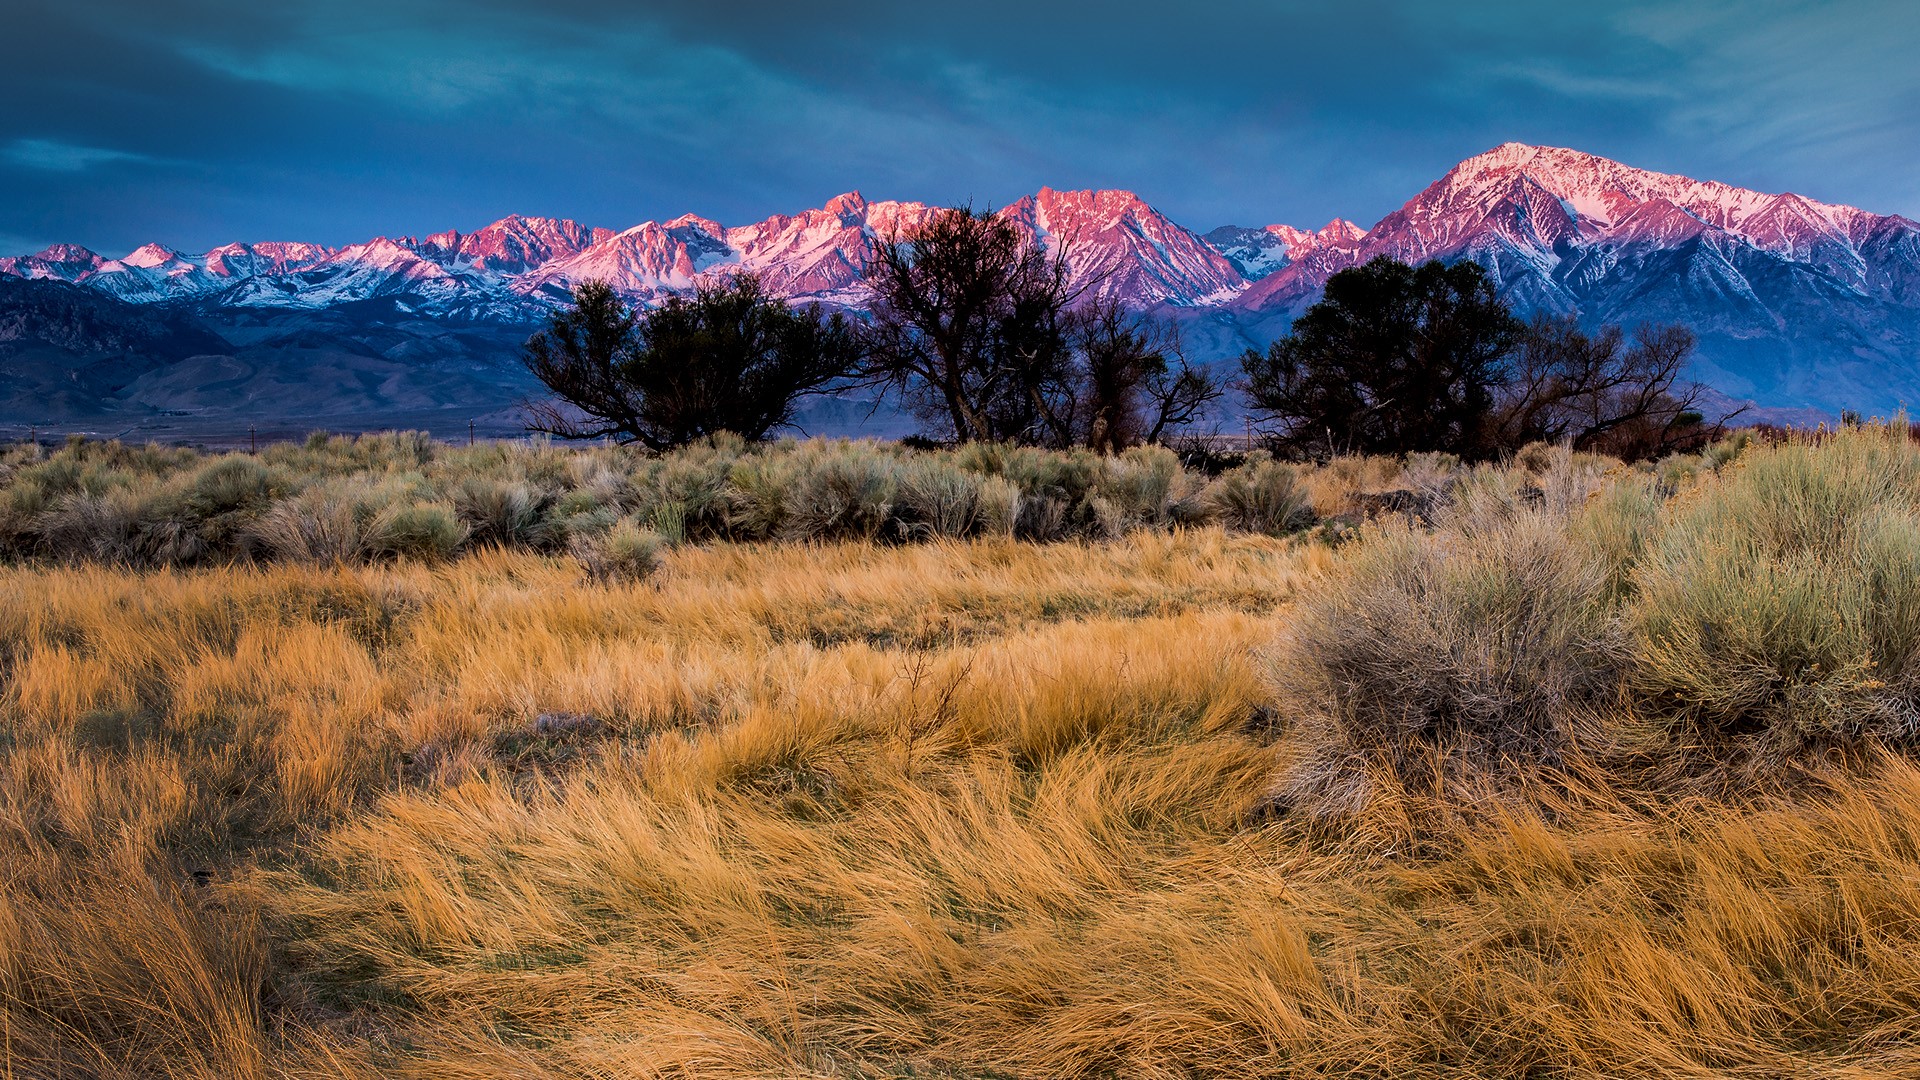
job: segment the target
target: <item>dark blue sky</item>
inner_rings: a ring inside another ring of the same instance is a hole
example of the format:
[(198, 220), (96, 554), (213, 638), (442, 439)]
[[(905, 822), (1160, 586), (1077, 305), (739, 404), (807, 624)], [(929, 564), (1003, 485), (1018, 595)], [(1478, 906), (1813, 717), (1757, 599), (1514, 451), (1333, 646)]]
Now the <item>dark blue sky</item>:
[(726, 2), (614, 4), (589, 0), (329, 0), (323, 3), (208, 0), (7, 0), (0, 10), (0, 255), (70, 239), (116, 256), (149, 239), (194, 251), (231, 239), (335, 242), (478, 226), (511, 212), (565, 216), (615, 228), (692, 211), (733, 224), (816, 205), (847, 188), (875, 197), (1002, 204), (1039, 187), (1129, 187), (1189, 227), (1280, 222), (1314, 226), (1338, 214), (1370, 224), (1464, 157), (1509, 139), (1572, 146), (1641, 166), (1920, 216), (1920, 5), (1907, 2), (1717, 2), (1605, 4), (1375, 2), (1159, 4), (983, 0), (971, 4)]

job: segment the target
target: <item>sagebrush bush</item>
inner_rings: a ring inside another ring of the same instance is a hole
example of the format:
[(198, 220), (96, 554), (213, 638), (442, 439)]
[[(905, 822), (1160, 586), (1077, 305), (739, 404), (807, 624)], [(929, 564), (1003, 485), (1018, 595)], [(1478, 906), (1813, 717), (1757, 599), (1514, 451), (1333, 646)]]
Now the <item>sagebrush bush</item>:
[(1619, 669), (1605, 563), (1572, 537), (1563, 519), (1537, 509), (1515, 508), (1499, 519), (1481, 507), (1471, 519), (1428, 534), (1404, 524), (1375, 527), (1342, 566), (1304, 593), (1271, 661), (1277, 699), (1292, 721), (1298, 755), (1277, 782), (1278, 800), (1316, 816), (1337, 816), (1361, 810), (1383, 786), (1429, 791), (1439, 782), (1497, 778), (1564, 761), (1618, 685)]
[(787, 493), (787, 513), (782, 524), (782, 535), (797, 539), (874, 539), (883, 535), (892, 520), (899, 468), (897, 461), (871, 443), (857, 443), (814, 445), (796, 454), (794, 472)]
[[(790, 494), (794, 480), (793, 456), (767, 454), (743, 458), (733, 465), (728, 480), (731, 504), (727, 521), (729, 532), (742, 539), (757, 540), (771, 539), (781, 534), (789, 516)], [(684, 529), (683, 519), (676, 526)]]
[(61, 498), (56, 505), (37, 516), (33, 529), (43, 549), (58, 556), (87, 559), (107, 563), (145, 562), (137, 556), (136, 543), (142, 524), (142, 500), (131, 490), (121, 488), (97, 494), (81, 490)]
[(1575, 541), (1591, 550), (1607, 572), (1610, 590), (1617, 598), (1630, 588), (1632, 573), (1649, 544), (1659, 533), (1668, 491), (1653, 477), (1643, 473), (1622, 475), (1599, 490), (1570, 522)]
[(1174, 503), (1185, 493), (1180, 486), (1186, 476), (1175, 453), (1165, 447), (1141, 446), (1127, 449), (1117, 456), (1100, 460), (1096, 483), (1097, 496), (1105, 505), (1108, 520), (1102, 528), (1109, 535), (1119, 535), (1134, 528), (1159, 526), (1170, 520)]
[(1290, 465), (1260, 458), (1221, 474), (1206, 490), (1205, 499), (1215, 519), (1228, 528), (1276, 536), (1291, 533), (1310, 525), (1314, 517), (1309, 495), (1298, 482), (1295, 471)]
[(366, 552), (374, 557), (408, 557), (432, 560), (448, 558), (456, 554), (470, 533), (451, 505), (423, 502), (393, 502), (379, 509), (368, 524), (364, 541)]
[(1557, 763), (1584, 748), (1663, 767), (1736, 766), (1739, 776), (1781, 777), (1831, 751), (1920, 747), (1920, 448), (1899, 425), (1853, 428), (1823, 439), (1760, 446), (1734, 439), (1689, 457), (1686, 467), (1627, 471), (1559, 448), (1534, 448), (1523, 471), (1482, 466), (1456, 476), (1431, 532), (1402, 524), (1370, 530), (1352, 556), (1305, 594), (1273, 661), (1280, 697), (1299, 723), (1299, 755), (1278, 786), (1280, 798), (1319, 813), (1351, 812), (1384, 784), (1412, 789), (1458, 780), (1484, 788)]
[(908, 535), (953, 538), (969, 536), (980, 530), (992, 512), (982, 504), (983, 486), (991, 479), (966, 471), (947, 461), (928, 457), (907, 460), (900, 468), (897, 484), (898, 509)]
[(690, 539), (725, 535), (733, 503), (727, 484), (736, 464), (746, 452), (745, 443), (736, 436), (723, 435), (684, 448), (668, 456), (646, 461), (642, 468), (649, 472), (651, 483), (645, 483), (639, 509), (650, 516), (660, 507), (670, 507), (669, 513), (679, 518)]
[(1650, 717), (1664, 717), (1684, 739), (1742, 740), (1769, 757), (1872, 740), (1908, 746), (1920, 743), (1920, 453), (1901, 427), (1849, 429), (1819, 444), (1754, 447), (1711, 483), (1695, 488), (1638, 562), (1631, 614), (1634, 655), (1633, 682)]
[[(150, 566), (279, 559), (360, 562), (390, 558), (441, 558), (489, 546), (554, 552), (605, 533), (629, 515), (668, 542), (864, 539), (885, 544), (1000, 534), (1038, 542), (1116, 538), (1130, 532), (1212, 524), (1277, 535), (1302, 528), (1326, 492), (1343, 513), (1367, 516), (1366, 498), (1400, 505), (1409, 492), (1423, 514), (1448, 500), (1464, 474), (1456, 458), (1416, 454), (1405, 460), (1342, 458), (1325, 467), (1278, 465), (1263, 454), (1212, 483), (1165, 447), (1139, 446), (1113, 456), (988, 443), (941, 449), (854, 440), (789, 440), (751, 445), (725, 434), (661, 456), (627, 447), (556, 445), (541, 441), (449, 447), (414, 431), (354, 437), (321, 435), (248, 454), (203, 455), (191, 450), (74, 441), (50, 453), (39, 447), (0, 452), (0, 557), (68, 559)], [(1511, 489), (1552, 484), (1550, 479), (1510, 470)], [(1535, 453), (1543, 467), (1557, 460), (1550, 449)]]
[(462, 480), (452, 491), (452, 505), (474, 544), (537, 548), (544, 547), (557, 529), (546, 513), (553, 499), (546, 491), (524, 480), (497, 480), (481, 477), (469, 477)]
[(304, 492), (271, 508), (254, 525), (249, 536), (259, 549), (273, 559), (304, 562), (341, 562), (360, 557), (365, 551), (366, 522), (355, 502), (340, 492), (323, 488)]
[(662, 555), (670, 545), (657, 531), (630, 517), (616, 522), (609, 530), (596, 536), (575, 537), (572, 550), (591, 580), (603, 582), (635, 582), (645, 580), (658, 570)]

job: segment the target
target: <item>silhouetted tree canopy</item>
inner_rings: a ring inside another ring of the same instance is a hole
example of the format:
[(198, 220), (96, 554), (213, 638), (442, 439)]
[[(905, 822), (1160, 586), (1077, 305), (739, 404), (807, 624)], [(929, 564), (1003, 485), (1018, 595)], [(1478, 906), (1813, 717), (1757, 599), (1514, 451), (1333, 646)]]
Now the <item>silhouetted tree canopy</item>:
[(1417, 268), (1381, 256), (1360, 267), (1339, 271), (1328, 280), (1324, 297), (1293, 323), (1292, 334), (1275, 342), (1265, 353), (1250, 350), (1241, 358), (1250, 404), (1279, 421), (1278, 440), (1302, 453), (1398, 453), (1437, 450), (1473, 455), (1483, 450), (1505, 359), (1524, 329), (1497, 295), (1485, 272), (1477, 264), (1428, 262)]
[(662, 451), (725, 430), (756, 441), (791, 422), (795, 403), (803, 396), (823, 392), (858, 367), (860, 339), (842, 315), (823, 315), (817, 306), (798, 310), (766, 292), (756, 276), (742, 274), (718, 283), (701, 284), (692, 297), (675, 297), (651, 312), (636, 314), (603, 282), (587, 282), (574, 289), (574, 307), (554, 314), (548, 328), (528, 341), (523, 360), (559, 401), (530, 404), (531, 428), (567, 438), (611, 437)]
[(1685, 326), (1642, 324), (1630, 338), (1619, 326), (1607, 325), (1588, 335), (1573, 317), (1539, 316), (1529, 326), (1511, 360), (1502, 390), (1497, 429), (1502, 446), (1515, 447), (1533, 441), (1568, 442), (1576, 449), (1603, 452), (1631, 461), (1695, 448), (1721, 429), (1705, 423), (1700, 407), (1707, 391), (1700, 384), (1680, 381), (1696, 340)]
[(1429, 262), (1417, 267), (1382, 257), (1331, 276), (1324, 297), (1293, 323), (1292, 333), (1263, 352), (1250, 350), (1241, 357), (1249, 403), (1276, 422), (1275, 440), (1299, 455), (1449, 451), (1471, 458), (1490, 457), (1534, 441), (1559, 442), (1634, 459), (1694, 445), (1711, 433), (1699, 410), (1704, 388), (1679, 381), (1695, 341), (1683, 326), (1641, 326), (1630, 341), (1621, 329), (1610, 325), (1588, 335), (1573, 318), (1537, 317), (1530, 326), (1517, 321), (1483, 269), (1472, 262)]
[(1071, 283), (1064, 242), (1053, 255), (1001, 217), (960, 206), (938, 212), (922, 225), (879, 246), (868, 280), (873, 297), (867, 375), (874, 384), (901, 395), (909, 409), (963, 441), (994, 440), (1061, 446), (1086, 445), (1105, 452), (1160, 438), (1169, 430), (1191, 422), (1222, 393), (1217, 381), (1185, 360), (1176, 328), (1164, 320), (1126, 310), (1117, 300), (1081, 300), (1090, 282)]

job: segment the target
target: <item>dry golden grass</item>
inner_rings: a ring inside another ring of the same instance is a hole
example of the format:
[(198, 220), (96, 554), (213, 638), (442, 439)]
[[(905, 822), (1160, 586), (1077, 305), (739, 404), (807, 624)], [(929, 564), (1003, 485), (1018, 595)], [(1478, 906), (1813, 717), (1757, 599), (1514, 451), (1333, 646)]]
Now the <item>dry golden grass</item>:
[(1344, 558), (1319, 546), (1200, 530), (1086, 545), (964, 544), (676, 548), (647, 584), (590, 583), (570, 560), (485, 551), (450, 564), (136, 573), (87, 568), (0, 570), (0, 1027), (6, 1076), (363, 1077), (1855, 1076), (1920, 1075), (1920, 772), (1900, 758), (1747, 806), (1660, 800), (1598, 786), (1560, 791), (1534, 809), (1489, 810), (1458, 834), (1408, 848), (1389, 804), (1331, 830), (1272, 816), (1268, 795), (1295, 750), (1271, 722), (1258, 652), (1276, 638), (1295, 584)]

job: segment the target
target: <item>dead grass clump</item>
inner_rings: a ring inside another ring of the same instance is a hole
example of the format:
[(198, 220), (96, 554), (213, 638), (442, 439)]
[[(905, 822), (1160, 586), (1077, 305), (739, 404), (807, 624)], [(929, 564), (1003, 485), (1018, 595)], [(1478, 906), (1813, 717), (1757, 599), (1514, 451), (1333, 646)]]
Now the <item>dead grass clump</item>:
[(264, 1078), (272, 1074), (263, 1000), (269, 978), (268, 950), (257, 923), (249, 916), (220, 910), (186, 873), (162, 873), (140, 843), (123, 840), (90, 857), (40, 846), (30, 854), (9, 842), (6, 872), (0, 879), (0, 1025), (5, 1069), (17, 1076), (72, 1077)]

